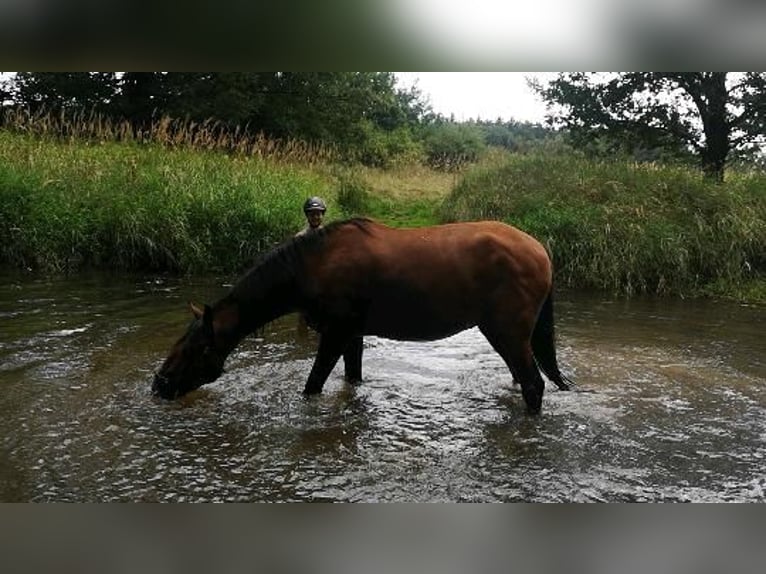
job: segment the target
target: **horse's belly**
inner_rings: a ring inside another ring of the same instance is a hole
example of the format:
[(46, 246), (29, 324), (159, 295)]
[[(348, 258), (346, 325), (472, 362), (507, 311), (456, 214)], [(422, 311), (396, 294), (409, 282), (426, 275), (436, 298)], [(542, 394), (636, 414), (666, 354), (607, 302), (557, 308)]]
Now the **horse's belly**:
[(426, 327), (414, 328), (411, 326), (400, 325), (396, 326), (388, 326), (377, 328), (371, 325), (365, 331), (365, 335), (372, 335), (395, 340), (406, 341), (432, 341), (445, 338), (456, 334), (475, 325), (462, 325), (458, 326), (452, 325), (447, 328), (440, 328)]
[(430, 303), (415, 304), (399, 301), (394, 304), (388, 305), (374, 305), (370, 308), (365, 325), (365, 333), (398, 340), (434, 340), (444, 338), (460, 332), (477, 324), (476, 313), (470, 309), (462, 308), (455, 308), (435, 309)]

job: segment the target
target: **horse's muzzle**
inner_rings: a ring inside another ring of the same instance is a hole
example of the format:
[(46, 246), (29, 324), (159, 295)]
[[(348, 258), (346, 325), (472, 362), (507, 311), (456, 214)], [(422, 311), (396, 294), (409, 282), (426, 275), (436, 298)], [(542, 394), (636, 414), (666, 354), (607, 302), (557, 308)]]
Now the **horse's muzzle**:
[(170, 387), (168, 378), (166, 376), (156, 373), (152, 383), (152, 395), (168, 400), (176, 399), (178, 395), (178, 390)]

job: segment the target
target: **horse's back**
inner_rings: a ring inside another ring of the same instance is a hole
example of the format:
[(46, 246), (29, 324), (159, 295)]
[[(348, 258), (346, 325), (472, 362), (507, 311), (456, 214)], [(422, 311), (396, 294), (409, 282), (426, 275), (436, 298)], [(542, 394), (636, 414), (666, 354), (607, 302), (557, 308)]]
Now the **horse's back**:
[(458, 277), (468, 272), (490, 274), (500, 271), (511, 271), (515, 273), (535, 272), (542, 268), (545, 274), (550, 272), (550, 261), (544, 247), (534, 238), (515, 227), (496, 221), (480, 221), (476, 222), (454, 223), (428, 227), (396, 229), (371, 222), (367, 235), (356, 231), (353, 243), (362, 259), (369, 259), (371, 264), (381, 266), (385, 272), (411, 272), (420, 275), (432, 273), (451, 273)]
[(374, 222), (346, 226), (329, 237), (326, 248), (312, 265), (318, 297), (327, 305), (340, 309), (350, 301), (364, 301), (368, 333), (404, 339), (429, 339), (442, 337), (481, 323), (482, 318), (510, 305), (531, 305), (537, 311), (550, 285), (550, 262), (544, 248), (526, 233), (503, 223), (487, 221), (404, 229), (391, 228)]

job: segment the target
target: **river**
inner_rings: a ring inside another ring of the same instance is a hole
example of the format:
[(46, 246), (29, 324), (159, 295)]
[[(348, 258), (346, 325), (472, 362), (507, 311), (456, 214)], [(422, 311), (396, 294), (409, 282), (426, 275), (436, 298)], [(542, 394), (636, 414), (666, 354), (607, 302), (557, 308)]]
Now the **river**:
[(764, 501), (766, 486), (766, 373), (763, 307), (715, 301), (644, 298), (623, 299), (591, 294), (561, 292), (555, 304), (561, 369), (579, 383), (577, 392), (561, 392), (549, 383), (540, 416), (527, 416), (521, 396), (503, 363), (475, 328), (436, 343), (413, 343), (366, 338), (363, 384), (354, 388), (344, 382), (339, 364), (320, 396), (306, 399), (301, 393), (316, 347), (316, 336), (299, 332), (296, 316), (284, 317), (244, 341), (229, 359), (225, 376), (180, 400), (168, 402), (150, 396), (150, 377), (191, 318), (185, 308), (187, 299), (210, 301), (226, 292), (225, 282), (216, 278), (180, 279), (99, 274), (49, 280), (4, 273), (0, 278), (0, 501), (429, 501), (578, 502), (601, 501)]

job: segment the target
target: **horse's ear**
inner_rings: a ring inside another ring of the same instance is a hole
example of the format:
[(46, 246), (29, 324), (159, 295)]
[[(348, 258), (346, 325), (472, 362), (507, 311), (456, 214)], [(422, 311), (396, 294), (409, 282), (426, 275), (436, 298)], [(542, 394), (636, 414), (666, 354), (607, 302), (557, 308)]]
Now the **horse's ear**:
[[(206, 309), (202, 308), (194, 303), (190, 301), (188, 303), (189, 307), (195, 318), (199, 319), (203, 318)], [(203, 306), (207, 308), (207, 305)]]
[(202, 320), (202, 326), (205, 333), (212, 337), (214, 335), (213, 320), (213, 313), (212, 309), (209, 305), (205, 304), (202, 307), (189, 301), (189, 306), (196, 319)]

